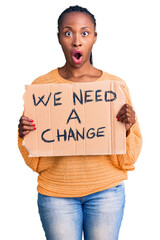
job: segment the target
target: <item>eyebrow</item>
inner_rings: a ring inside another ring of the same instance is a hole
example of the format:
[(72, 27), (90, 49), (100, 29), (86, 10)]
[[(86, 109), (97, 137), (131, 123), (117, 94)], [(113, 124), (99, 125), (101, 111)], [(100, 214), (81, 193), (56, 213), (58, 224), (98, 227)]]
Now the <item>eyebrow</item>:
[[(68, 26), (66, 26), (62, 29), (67, 28), (72, 29), (72, 27)], [(85, 26), (80, 29), (88, 28), (90, 27)]]

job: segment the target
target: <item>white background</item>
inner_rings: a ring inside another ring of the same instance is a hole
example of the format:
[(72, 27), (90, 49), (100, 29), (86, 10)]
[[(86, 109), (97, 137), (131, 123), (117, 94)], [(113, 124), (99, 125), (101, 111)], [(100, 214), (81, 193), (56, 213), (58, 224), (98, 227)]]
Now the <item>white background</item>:
[(1, 36), (0, 41), (0, 68), (1, 90), (0, 94), (1, 108), (1, 136), (0, 209), (1, 226), (0, 239), (6, 240), (11, 239), (22, 240), (41, 240), (45, 239), (38, 213), (37, 202), (37, 175), (24, 162), (17, 145), (17, 132), (19, 120), (23, 111), (23, 102), (24, 84), (30, 84), (37, 77), (65, 64), (65, 59), (61, 48), (57, 40), (57, 20), (61, 12), (71, 5), (79, 5), (86, 8), (95, 15), (97, 22), (98, 39), (93, 48), (93, 59), (95, 67), (120, 77), (126, 82), (129, 88), (131, 97), (138, 119), (143, 138), (143, 147), (136, 164), (136, 169), (128, 174), (128, 179), (125, 183), (126, 189), (126, 203), (124, 216), (120, 232), (119, 240), (160, 239), (159, 225), (160, 207), (160, 193), (159, 183), (160, 159), (159, 155), (160, 141), (159, 137), (160, 131), (159, 95), (160, 69), (160, 44), (159, 25), (160, 21), (159, 6), (159, 1), (138, 0), (130, 1), (126, 0), (86, 1), (67, 1), (63, 0), (55, 1), (30, 0), (26, 1), (14, 0), (5, 0), (0, 5)]

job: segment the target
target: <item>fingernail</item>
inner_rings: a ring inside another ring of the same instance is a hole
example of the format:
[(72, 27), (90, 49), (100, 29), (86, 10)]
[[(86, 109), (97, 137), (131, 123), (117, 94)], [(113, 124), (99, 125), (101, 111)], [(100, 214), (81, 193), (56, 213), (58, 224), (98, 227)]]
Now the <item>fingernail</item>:
[(30, 122), (33, 122), (32, 118), (31, 120), (30, 118)]
[(32, 124), (32, 126), (35, 126), (35, 124)]
[(36, 127), (34, 127), (33, 130), (36, 130)]
[(116, 117), (119, 118), (119, 117), (118, 113)]
[(119, 121), (120, 121), (120, 118), (116, 119)]

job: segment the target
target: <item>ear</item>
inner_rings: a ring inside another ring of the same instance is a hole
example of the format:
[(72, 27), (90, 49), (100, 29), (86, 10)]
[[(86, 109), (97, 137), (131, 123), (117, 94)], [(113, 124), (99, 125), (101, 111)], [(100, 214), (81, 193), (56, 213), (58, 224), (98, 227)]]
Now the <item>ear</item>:
[(94, 40), (94, 44), (97, 40), (97, 32), (95, 32)]

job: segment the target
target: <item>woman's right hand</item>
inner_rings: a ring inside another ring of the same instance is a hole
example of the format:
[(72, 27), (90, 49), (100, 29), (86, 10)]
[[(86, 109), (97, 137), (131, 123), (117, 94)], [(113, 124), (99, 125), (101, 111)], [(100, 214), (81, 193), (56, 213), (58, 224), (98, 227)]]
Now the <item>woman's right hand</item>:
[(24, 136), (31, 132), (32, 131), (36, 129), (35, 124), (33, 124), (33, 120), (28, 118), (29, 117), (24, 116), (20, 116), (22, 117), (19, 119), (19, 126), (18, 124), (19, 132), (19, 137), (24, 139)]

